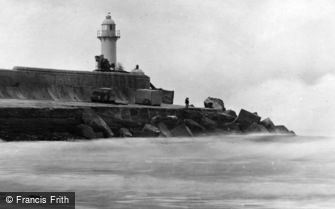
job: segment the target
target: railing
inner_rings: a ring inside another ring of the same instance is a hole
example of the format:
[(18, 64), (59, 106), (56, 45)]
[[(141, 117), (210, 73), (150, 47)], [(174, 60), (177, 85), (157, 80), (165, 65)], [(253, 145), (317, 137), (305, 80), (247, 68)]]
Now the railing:
[(97, 32), (97, 36), (100, 37), (107, 37), (116, 38), (120, 38), (120, 30), (113, 31), (109, 30), (98, 30)]

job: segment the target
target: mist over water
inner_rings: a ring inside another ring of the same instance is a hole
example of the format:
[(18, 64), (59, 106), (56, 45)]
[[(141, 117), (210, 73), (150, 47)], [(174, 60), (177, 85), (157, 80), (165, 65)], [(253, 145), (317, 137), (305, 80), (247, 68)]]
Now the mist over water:
[(319, 137), (288, 137), (255, 135), (253, 136), (220, 136), (201, 138), (137, 138), (68, 142), (7, 142), (0, 143), (1, 148), (0, 157), (0, 187), (2, 191), (76, 191), (76, 208), (224, 208), (296, 209), (294, 208), (315, 209), (335, 208), (335, 142), (333, 138)]

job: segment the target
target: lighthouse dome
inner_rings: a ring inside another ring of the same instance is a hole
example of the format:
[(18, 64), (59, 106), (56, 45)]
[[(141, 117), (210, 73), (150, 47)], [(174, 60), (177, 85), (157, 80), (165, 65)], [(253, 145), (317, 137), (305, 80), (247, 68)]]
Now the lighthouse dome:
[(112, 20), (111, 16), (109, 12), (102, 24), (103, 25), (115, 25), (115, 23), (113, 19)]

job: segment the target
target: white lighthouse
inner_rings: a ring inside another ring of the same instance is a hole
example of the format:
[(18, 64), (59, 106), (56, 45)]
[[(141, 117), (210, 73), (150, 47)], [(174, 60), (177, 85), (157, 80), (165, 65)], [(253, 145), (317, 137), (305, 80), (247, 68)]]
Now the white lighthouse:
[(116, 30), (116, 26), (114, 20), (113, 21), (109, 12), (105, 19), (102, 23), (102, 27), (100, 31), (99, 29), (97, 33), (97, 37), (101, 42), (101, 53), (110, 63), (111, 64), (115, 63), (115, 67), (117, 64), (117, 52), (116, 54), (117, 47), (116, 43), (117, 41), (120, 37), (120, 31)]

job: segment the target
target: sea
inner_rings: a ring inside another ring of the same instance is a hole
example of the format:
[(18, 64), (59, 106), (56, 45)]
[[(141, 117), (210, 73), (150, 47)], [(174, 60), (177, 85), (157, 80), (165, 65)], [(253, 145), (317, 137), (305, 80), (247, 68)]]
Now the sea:
[(0, 192), (20, 191), (25, 192), (76, 192), (76, 209), (124, 209), (128, 208), (145, 209), (169, 209), (174, 208), (191, 209), (335, 209), (335, 139), (331, 137), (301, 136), (292, 137), (286, 136), (256, 135), (243, 136), (233, 135), (221, 135), (191, 138), (116, 138), (88, 141), (84, 140), (60, 142), (0, 142)]

